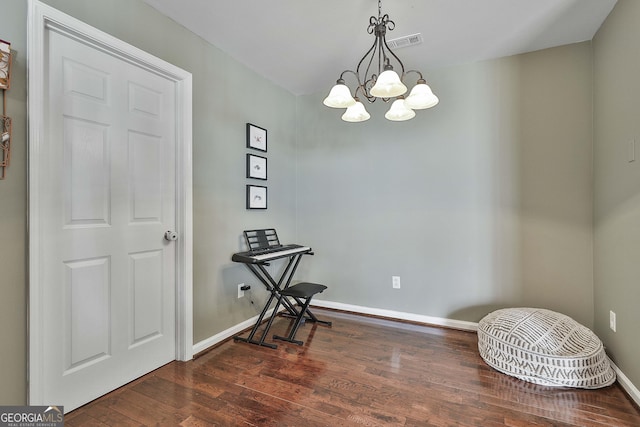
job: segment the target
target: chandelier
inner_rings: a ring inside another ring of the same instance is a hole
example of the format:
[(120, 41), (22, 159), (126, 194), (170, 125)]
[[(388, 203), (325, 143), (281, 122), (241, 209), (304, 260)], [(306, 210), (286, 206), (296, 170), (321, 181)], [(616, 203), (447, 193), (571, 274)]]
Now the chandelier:
[[(416, 70), (405, 71), (404, 65), (398, 57), (389, 47), (386, 40), (386, 32), (395, 29), (395, 23), (390, 19), (388, 14), (381, 15), (381, 0), (378, 0), (378, 17), (370, 16), (367, 32), (375, 35), (375, 41), (359, 62), (355, 71), (349, 70), (343, 71), (327, 97), (323, 101), (324, 105), (334, 108), (347, 108), (342, 116), (343, 120), (349, 122), (361, 122), (369, 119), (370, 115), (366, 110), (358, 95), (364, 98), (370, 103), (375, 102), (379, 98), (386, 102), (394, 100), (385, 116), (388, 120), (397, 121), (409, 120), (415, 116), (415, 110), (430, 108), (436, 105), (440, 101), (428, 85), (421, 72)], [(417, 81), (410, 93), (405, 99), (404, 95), (408, 90), (403, 81), (407, 80), (409, 74), (417, 74)], [(357, 82), (353, 95), (344, 80), (345, 74), (353, 74)], [(400, 75), (394, 70), (395, 65)]]

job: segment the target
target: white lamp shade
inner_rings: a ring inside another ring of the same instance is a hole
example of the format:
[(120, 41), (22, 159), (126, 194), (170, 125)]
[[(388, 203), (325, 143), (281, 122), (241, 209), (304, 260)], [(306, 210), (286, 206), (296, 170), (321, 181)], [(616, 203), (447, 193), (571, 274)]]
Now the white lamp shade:
[(411, 119), (416, 115), (415, 111), (409, 108), (405, 104), (405, 99), (401, 98), (394, 101), (389, 111), (385, 114), (385, 118), (392, 121), (403, 121)]
[(420, 83), (416, 84), (405, 101), (405, 105), (409, 108), (414, 109), (423, 109), (430, 108), (438, 104), (439, 100), (437, 96), (433, 93), (431, 89), (426, 83)]
[(370, 118), (370, 114), (366, 110), (364, 106), (360, 101), (356, 101), (355, 105), (348, 107), (341, 119), (348, 122), (362, 122), (367, 120)]
[(375, 84), (370, 91), (371, 95), (382, 98), (389, 98), (402, 95), (407, 92), (407, 87), (402, 83), (397, 73), (390, 69), (382, 72), (378, 77)]
[(324, 99), (323, 104), (329, 107), (334, 108), (346, 108), (352, 106), (357, 102), (355, 100), (352, 96), (348, 87), (344, 84), (339, 83), (333, 86), (328, 96)]

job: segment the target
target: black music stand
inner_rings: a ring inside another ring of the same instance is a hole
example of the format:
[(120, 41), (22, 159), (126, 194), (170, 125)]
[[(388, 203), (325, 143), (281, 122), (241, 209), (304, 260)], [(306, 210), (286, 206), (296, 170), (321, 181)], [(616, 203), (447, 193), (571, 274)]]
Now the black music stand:
[[(266, 337), (280, 306), (284, 306), (287, 315), (295, 318), (293, 329), (287, 338), (277, 336), (273, 337), (299, 344), (303, 342), (294, 340), (298, 327), (306, 320), (331, 326), (331, 322), (322, 321), (316, 318), (308, 308), (311, 299), (315, 294), (324, 290), (327, 286), (314, 284), (316, 287), (308, 287), (309, 283), (301, 283), (290, 286), (292, 278), (303, 255), (314, 255), (311, 248), (298, 245), (281, 245), (275, 229), (245, 230), (244, 234), (249, 251), (237, 253), (232, 256), (232, 261), (244, 263), (249, 269), (263, 284), (271, 294), (246, 339), (238, 335), (234, 336), (234, 340), (272, 348), (278, 348), (275, 344), (265, 342)], [(277, 281), (266, 269), (270, 261), (287, 258), (287, 264)], [(259, 339), (254, 338), (269, 308), (275, 299), (276, 305)], [(287, 297), (292, 297), (297, 304), (298, 308)]]

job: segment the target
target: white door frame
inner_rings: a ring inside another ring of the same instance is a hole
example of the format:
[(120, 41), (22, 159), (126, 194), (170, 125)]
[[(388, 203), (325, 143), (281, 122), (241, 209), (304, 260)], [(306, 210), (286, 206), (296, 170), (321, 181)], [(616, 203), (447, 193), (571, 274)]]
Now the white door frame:
[(175, 82), (176, 92), (176, 225), (179, 238), (176, 242), (176, 360), (186, 361), (193, 358), (193, 326), (192, 275), (193, 271), (192, 234), (192, 74), (111, 36), (36, 0), (28, 0), (28, 113), (29, 121), (28, 154), (28, 204), (29, 264), (28, 333), (29, 357), (28, 361), (29, 405), (43, 405), (52, 403), (43, 402), (43, 327), (42, 308), (46, 303), (42, 297), (43, 290), (40, 270), (43, 257), (41, 251), (41, 222), (39, 200), (41, 196), (40, 181), (41, 160), (40, 147), (49, 142), (44, 130), (45, 110), (44, 88), (47, 77), (44, 70), (47, 41), (47, 31), (57, 31), (102, 51)]

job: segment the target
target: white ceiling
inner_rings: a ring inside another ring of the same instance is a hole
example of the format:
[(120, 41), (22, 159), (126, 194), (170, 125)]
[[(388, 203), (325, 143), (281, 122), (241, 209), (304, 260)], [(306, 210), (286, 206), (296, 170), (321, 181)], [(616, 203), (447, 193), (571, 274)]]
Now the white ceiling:
[[(265, 77), (295, 94), (308, 94), (329, 89), (344, 69), (354, 69), (375, 38), (366, 31), (370, 16), (378, 14), (378, 2), (374, 0), (325, 0), (312, 2), (308, 0), (144, 0), (149, 4)], [(422, 44), (395, 50), (407, 68), (419, 70), (506, 56), (561, 45), (591, 40), (618, 0), (383, 0), (382, 13), (387, 13), (396, 25), (395, 30), (387, 33), (388, 40), (420, 32), (425, 40)]]

